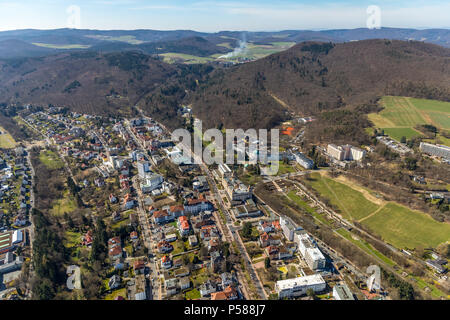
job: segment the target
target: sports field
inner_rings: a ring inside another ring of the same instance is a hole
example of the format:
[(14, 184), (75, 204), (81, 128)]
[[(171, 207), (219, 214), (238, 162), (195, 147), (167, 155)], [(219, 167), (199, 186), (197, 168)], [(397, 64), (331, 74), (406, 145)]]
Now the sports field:
[(364, 225), (383, 238), (383, 240), (399, 248), (414, 248), (418, 246), (429, 247), (435, 247), (439, 244), (450, 240), (450, 224), (436, 221), (424, 213), (410, 209), (394, 202), (389, 202), (379, 199), (375, 200), (369, 191), (357, 186), (353, 188), (348, 185), (316, 173), (310, 176), (314, 179), (306, 183), (318, 192), (332, 204), (338, 208), (346, 219), (351, 220), (355, 220)]
[[(428, 124), (433, 125), (439, 129), (450, 130), (450, 103), (435, 100), (419, 99), (406, 97), (386, 96), (381, 99), (380, 103), (384, 108), (381, 112), (370, 114), (369, 119), (374, 123), (375, 127), (384, 129), (386, 134), (390, 135), (393, 139), (400, 140), (403, 135), (408, 139), (422, 134), (413, 128), (419, 125)], [(447, 144), (449, 139), (441, 139), (443, 143)]]

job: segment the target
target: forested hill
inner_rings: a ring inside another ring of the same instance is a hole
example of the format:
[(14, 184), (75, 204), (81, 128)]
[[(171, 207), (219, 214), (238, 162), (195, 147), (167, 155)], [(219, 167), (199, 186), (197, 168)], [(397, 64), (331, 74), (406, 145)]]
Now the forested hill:
[(250, 63), (238, 65), (226, 70), (219, 70), (208, 80), (203, 83), (190, 98), (196, 114), (211, 126), (240, 127), (269, 127), (283, 119), (290, 113), (313, 115), (327, 110), (373, 102), (379, 97), (386, 94), (397, 95), (405, 95), (450, 101), (450, 49), (420, 42), (381, 40), (365, 40), (340, 44), (308, 42), (299, 44), (288, 50)]
[(24, 58), (0, 61), (0, 104), (33, 104), (66, 106), (76, 111), (99, 114), (127, 113), (134, 104), (139, 103), (149, 114), (171, 126), (177, 126), (181, 121), (177, 116), (177, 108), (182, 104), (192, 104), (195, 115), (204, 120), (207, 126), (243, 127), (271, 127), (293, 114), (316, 115), (324, 111), (345, 107), (350, 109), (362, 104), (369, 103), (386, 94), (450, 100), (450, 49), (421, 42), (381, 40), (366, 40), (345, 43), (309, 42), (299, 44), (288, 50), (256, 61), (224, 68), (208, 64), (198, 65), (167, 64), (158, 59), (140, 52), (130, 51), (113, 53), (75, 52), (36, 58)]

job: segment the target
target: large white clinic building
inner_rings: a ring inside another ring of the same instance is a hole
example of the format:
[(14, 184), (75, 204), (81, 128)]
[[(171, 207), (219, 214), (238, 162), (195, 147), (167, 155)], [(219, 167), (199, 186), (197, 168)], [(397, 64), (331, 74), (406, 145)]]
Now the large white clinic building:
[(305, 295), (308, 289), (312, 289), (315, 293), (323, 291), (326, 287), (326, 283), (320, 274), (314, 274), (314, 275), (299, 277), (297, 278), (278, 281), (275, 286), (275, 289), (278, 294), (279, 299), (301, 297), (299, 296)]

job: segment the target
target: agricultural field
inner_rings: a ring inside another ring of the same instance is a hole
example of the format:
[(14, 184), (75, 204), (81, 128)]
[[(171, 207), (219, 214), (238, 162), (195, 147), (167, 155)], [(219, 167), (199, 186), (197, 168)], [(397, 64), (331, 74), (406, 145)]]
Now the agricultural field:
[[(434, 126), (439, 129), (450, 130), (450, 103), (435, 100), (419, 99), (407, 97), (386, 96), (382, 98), (380, 103), (384, 108), (381, 112), (377, 113), (369, 114), (369, 119), (373, 122), (375, 127), (384, 129), (385, 133), (394, 139), (399, 141), (403, 135), (408, 139), (413, 137), (422, 135), (422, 133), (413, 128), (419, 125), (429, 124)], [(442, 143), (449, 145), (449, 139), (441, 136), (440, 139)]]
[(295, 45), (295, 42), (283, 42), (273, 42), (265, 44), (261, 44), (247, 43), (247, 48), (241, 52), (226, 59), (229, 60), (249, 59), (254, 60), (263, 58), (269, 55), (283, 51), (288, 49)]
[(100, 40), (107, 41), (112, 41), (125, 42), (131, 44), (136, 45), (144, 43), (144, 41), (136, 39), (136, 37), (131, 35), (115, 36), (117, 37), (112, 36), (100, 35), (87, 35), (86, 37)]
[(91, 45), (73, 44), (60, 45), (56, 44), (39, 43), (35, 42), (37, 43), (31, 43), (36, 46), (48, 48), (53, 49), (88, 49), (90, 46)]
[(389, 202), (375, 198), (370, 191), (356, 186), (353, 188), (346, 184), (329, 177), (322, 176), (318, 173), (311, 175), (312, 180), (305, 182), (312, 188), (318, 192), (322, 197), (327, 199), (331, 204), (339, 209), (344, 217), (349, 220), (356, 220), (370, 229), (376, 234), (382, 237), (384, 241), (389, 243), (398, 248), (407, 248), (412, 249), (418, 246), (429, 247), (435, 247), (439, 244), (450, 240), (450, 224), (440, 222), (436, 221), (424, 213), (410, 209), (394, 202)]
[(163, 57), (163, 61), (167, 63), (177, 63), (196, 64), (200, 64), (214, 61), (216, 59), (212, 57), (203, 57), (186, 54), (178, 53), (165, 53), (159, 55)]
[[(242, 51), (229, 57), (222, 57), (225, 55), (221, 53), (214, 54), (208, 57), (203, 57), (179, 53), (165, 53), (160, 55), (165, 63), (175, 63), (198, 64), (212, 62), (216, 60), (222, 60), (237, 61), (244, 59), (256, 60), (278, 52), (286, 50), (296, 44), (293, 42), (283, 42), (274, 42), (266, 44), (259, 44), (247, 43), (247, 48), (242, 50)], [(224, 41), (224, 42), (217, 45), (228, 48), (229, 48), (232, 53), (234, 49), (229, 42)]]
[(0, 128), (0, 148), (6, 149), (15, 148), (16, 144), (16, 142), (12, 136), (1, 127)]

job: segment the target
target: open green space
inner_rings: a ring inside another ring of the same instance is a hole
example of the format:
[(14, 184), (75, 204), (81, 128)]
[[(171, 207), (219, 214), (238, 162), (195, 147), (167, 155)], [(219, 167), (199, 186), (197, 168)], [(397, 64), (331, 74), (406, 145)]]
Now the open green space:
[(418, 131), (412, 128), (407, 127), (405, 128), (383, 128), (384, 132), (392, 138), (400, 142), (403, 136), (407, 139), (411, 139), (411, 138), (420, 136), (423, 134)]
[(324, 197), (329, 200), (331, 204), (339, 209), (344, 218), (351, 220), (359, 220), (369, 215), (377, 210), (379, 206), (365, 198), (363, 194), (351, 188), (328, 177), (324, 177), (317, 173), (315, 173), (310, 175), (312, 179), (307, 182), (310, 186)]
[(41, 152), (39, 158), (42, 163), (50, 169), (59, 169), (64, 167), (64, 163), (59, 157), (56, 153), (50, 150), (44, 150), (46, 151)]
[(65, 214), (63, 213), (68, 213), (73, 212), (76, 208), (77, 210), (77, 204), (74, 198), (70, 195), (68, 191), (65, 191), (64, 196), (63, 198), (53, 201), (52, 206), (50, 213), (55, 216), (61, 216)]
[(12, 136), (7, 132), (6, 132), (4, 128), (0, 127), (0, 148), (8, 149), (15, 148), (16, 146), (16, 142)]
[(419, 246), (428, 247), (435, 247), (439, 244), (450, 240), (450, 224), (436, 221), (426, 214), (418, 211), (412, 210), (399, 204), (392, 202), (387, 202), (382, 205), (377, 204), (369, 200), (360, 192), (348, 186), (327, 177), (323, 177), (316, 173), (311, 175), (312, 180), (307, 182), (310, 186), (331, 203), (342, 211), (345, 218), (351, 217), (364, 225), (376, 234), (382, 237), (384, 241), (398, 248), (414, 248)]
[(185, 294), (186, 301), (187, 300), (194, 300), (199, 299), (201, 298), (201, 294), (200, 294), (199, 290), (195, 289), (188, 291)]
[(383, 238), (383, 240), (399, 248), (413, 248), (418, 246), (429, 247), (435, 247), (439, 244), (450, 240), (450, 224), (436, 221), (427, 215), (421, 212), (412, 210), (394, 203), (388, 203), (377, 213), (363, 221), (363, 224), (367, 226), (372, 230)]

